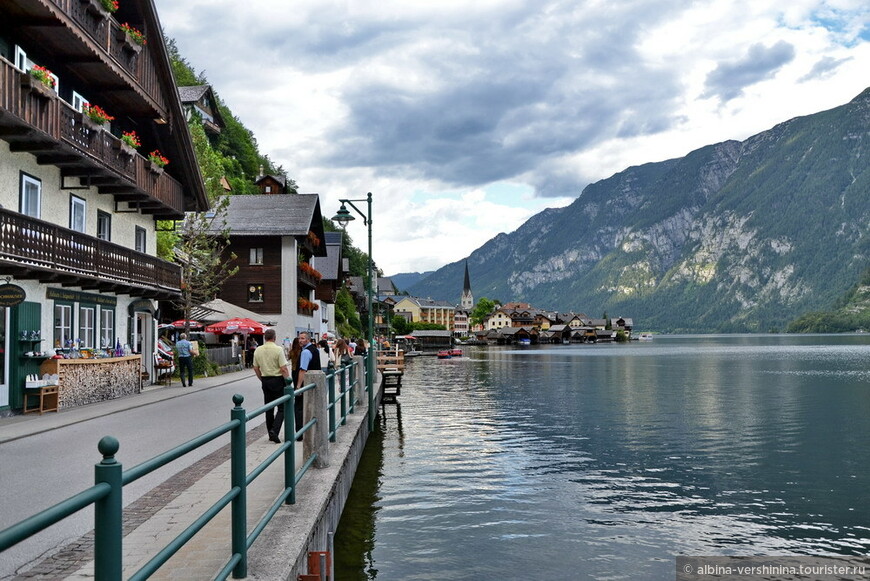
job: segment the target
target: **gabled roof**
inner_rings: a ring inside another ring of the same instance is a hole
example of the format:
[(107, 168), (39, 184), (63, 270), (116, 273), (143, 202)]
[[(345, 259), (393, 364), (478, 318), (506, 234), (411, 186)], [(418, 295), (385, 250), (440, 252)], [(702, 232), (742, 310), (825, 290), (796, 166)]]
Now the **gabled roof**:
[(201, 100), (206, 95), (211, 105), (211, 114), (214, 119), (215, 124), (221, 127), (226, 126), (220, 112), (218, 104), (211, 85), (196, 85), (194, 86), (188, 86), (178, 87), (178, 91), (180, 99), (183, 105), (191, 105), (195, 104)]
[[(232, 236), (306, 236), (311, 230), (322, 240), (324, 236), (318, 194), (293, 194), (277, 195), (260, 194), (256, 195), (229, 195), (229, 205), (226, 218)], [(326, 256), (326, 244), (321, 244), (315, 248), (315, 256)]]
[(340, 267), (341, 263), (342, 239), (342, 233), (338, 232), (327, 232), (323, 234), (325, 239), (322, 244), (326, 250), (326, 256), (316, 256), (312, 258), (311, 263), (314, 268), (322, 274), (324, 280), (339, 280), (341, 275)]

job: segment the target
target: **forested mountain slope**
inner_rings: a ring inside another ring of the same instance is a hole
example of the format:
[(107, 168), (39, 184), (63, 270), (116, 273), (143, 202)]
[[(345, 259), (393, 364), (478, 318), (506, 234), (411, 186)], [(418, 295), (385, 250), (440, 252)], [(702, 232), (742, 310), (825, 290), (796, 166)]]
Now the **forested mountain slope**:
[[(526, 301), (543, 308), (581, 311), (591, 315), (631, 316), (641, 328), (675, 332), (724, 332), (784, 330), (789, 321), (808, 311), (828, 308), (859, 280), (870, 256), (870, 150), (870, 88), (849, 103), (835, 109), (787, 121), (742, 142), (730, 141), (704, 147), (681, 158), (634, 167), (586, 187), (574, 203), (564, 208), (544, 210), (511, 234), (500, 234), (472, 253), (468, 260), (474, 297)], [(409, 293), (458, 302), (462, 286), (464, 260), (446, 266), (409, 288)]]

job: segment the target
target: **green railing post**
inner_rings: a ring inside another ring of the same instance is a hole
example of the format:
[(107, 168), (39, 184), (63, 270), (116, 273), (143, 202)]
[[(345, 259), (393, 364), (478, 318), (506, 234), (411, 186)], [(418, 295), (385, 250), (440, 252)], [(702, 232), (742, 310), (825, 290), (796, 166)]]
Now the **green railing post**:
[(335, 405), (336, 401), (335, 392), (335, 380), (340, 370), (336, 369), (333, 373), (327, 376), (327, 393), (328, 419), (329, 441), (334, 442), (336, 441), (336, 416)]
[(290, 441), (291, 445), (287, 447), (284, 460), (284, 489), (291, 488), (291, 493), (285, 501), (285, 504), (295, 504), (296, 488), (295, 483), (296, 451), (296, 432), (298, 428), (295, 424), (295, 386), (292, 378), (285, 378), (284, 395), (291, 395), (290, 399), (284, 403), (284, 426), (285, 442)]
[(118, 440), (110, 436), (105, 436), (98, 442), (98, 450), (103, 456), (102, 461), (95, 465), (95, 484), (105, 483), (110, 485), (109, 494), (95, 502), (95, 552), (94, 573), (97, 581), (122, 579), (123, 569), (122, 544), (122, 477), (123, 469), (121, 464), (114, 458), (120, 446)]
[(340, 386), (341, 401), (340, 406), (340, 425), (346, 425), (347, 407), (347, 379), (348, 375), (346, 366), (341, 367)]
[(358, 363), (355, 359), (349, 369), (348, 373), (349, 395), (349, 413), (354, 413), (355, 405), (355, 389), (357, 374), (357, 367)]
[(236, 393), (232, 398), (235, 405), (231, 411), (231, 421), (237, 421), (231, 432), (231, 487), (239, 490), (238, 495), (232, 500), (231, 515), (231, 541), (233, 554), (240, 557), (238, 564), (233, 569), (233, 578), (239, 579), (247, 576), (247, 542), (246, 471), (246, 411), (241, 405), (244, 401), (244, 396)]
[(367, 352), (366, 357), (366, 389), (368, 393), (368, 425), (370, 433), (374, 431), (375, 423), (375, 415), (377, 411), (374, 405), (375, 400), (373, 383), (374, 377), (373, 363), (376, 358), (376, 349), (373, 342)]

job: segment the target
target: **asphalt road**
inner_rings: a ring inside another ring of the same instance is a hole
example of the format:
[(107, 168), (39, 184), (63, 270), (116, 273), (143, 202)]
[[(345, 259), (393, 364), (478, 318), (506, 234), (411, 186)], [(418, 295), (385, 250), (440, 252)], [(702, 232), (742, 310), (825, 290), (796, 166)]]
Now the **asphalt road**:
[[(5, 528), (39, 511), (49, 507), (94, 484), (94, 467), (101, 459), (96, 443), (105, 435), (115, 436), (121, 444), (116, 457), (126, 470), (230, 420), (233, 393), (245, 395), (244, 407), (249, 411), (262, 405), (262, 395), (257, 378), (245, 373), (222, 385), (100, 417), (0, 444), (0, 530)], [(88, 508), (0, 554), (0, 579), (9, 579), (18, 570), (49, 552), (78, 538), (93, 528), (93, 510)], [(227, 434), (124, 488), (124, 505), (129, 504), (176, 473), (229, 442)], [(249, 430), (263, 424), (261, 416), (249, 424)]]

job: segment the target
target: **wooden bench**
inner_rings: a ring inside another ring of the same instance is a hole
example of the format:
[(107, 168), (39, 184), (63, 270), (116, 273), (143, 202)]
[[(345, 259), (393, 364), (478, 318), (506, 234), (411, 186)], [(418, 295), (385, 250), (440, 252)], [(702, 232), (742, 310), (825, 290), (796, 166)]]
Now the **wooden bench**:
[[(57, 385), (50, 385), (37, 388), (26, 388), (24, 392), (24, 397), (23, 414), (34, 412), (38, 412), (40, 415), (45, 412), (51, 411), (58, 412), (58, 403), (59, 389)], [(31, 398), (38, 398), (38, 405), (29, 406)]]

